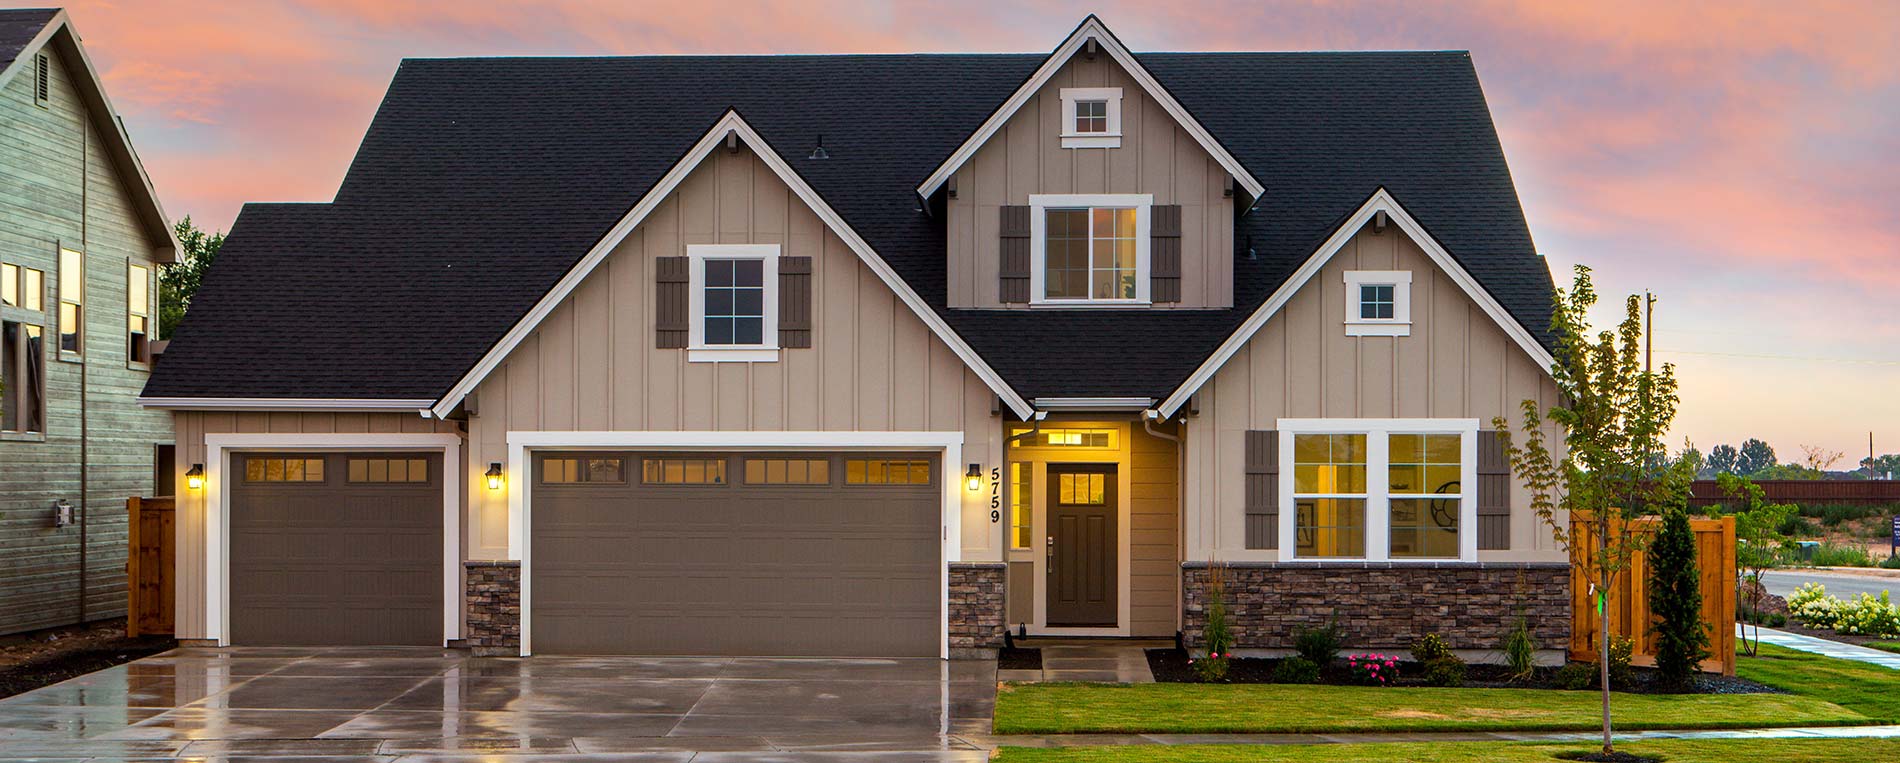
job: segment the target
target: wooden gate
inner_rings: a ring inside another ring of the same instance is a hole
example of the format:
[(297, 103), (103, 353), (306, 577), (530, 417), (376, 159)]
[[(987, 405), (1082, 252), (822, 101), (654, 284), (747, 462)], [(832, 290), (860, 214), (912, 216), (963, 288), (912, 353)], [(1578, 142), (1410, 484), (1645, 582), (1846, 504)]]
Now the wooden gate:
[(128, 498), (128, 543), (127, 564), (128, 596), (127, 635), (133, 637), (155, 635), (171, 636), (174, 631), (173, 543), (175, 499), (170, 497), (154, 498)]
[[(1703, 621), (1710, 630), (1709, 658), (1702, 663), (1703, 671), (1733, 675), (1735, 670), (1735, 622), (1737, 577), (1735, 563), (1735, 526), (1733, 517), (1689, 520), (1695, 538)], [(1613, 584), (1607, 604), (1611, 633), (1634, 640), (1632, 664), (1646, 666), (1655, 665), (1655, 638), (1649, 627), (1656, 619), (1649, 609), (1648, 592), (1649, 565), (1646, 554), (1637, 554)], [(1598, 621), (1591, 595), (1593, 581), (1583, 565), (1573, 565), (1571, 583), (1573, 595), (1570, 659), (1594, 662), (1598, 656), (1596, 636)], [(1586, 523), (1572, 522), (1572, 552), (1587, 556), (1595, 542)], [(1635, 520), (1637, 533), (1654, 533), (1660, 526), (1660, 518), (1647, 517)]]

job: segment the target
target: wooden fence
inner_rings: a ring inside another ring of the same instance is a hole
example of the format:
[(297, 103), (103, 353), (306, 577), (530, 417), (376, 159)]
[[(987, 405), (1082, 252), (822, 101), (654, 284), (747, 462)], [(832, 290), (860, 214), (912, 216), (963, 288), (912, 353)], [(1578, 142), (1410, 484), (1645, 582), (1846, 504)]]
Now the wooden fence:
[(174, 498), (128, 498), (127, 590), (128, 594), (127, 636), (172, 635), (174, 631), (173, 547), (175, 502)]
[[(1703, 597), (1702, 618), (1710, 632), (1709, 657), (1701, 666), (1704, 671), (1733, 675), (1735, 670), (1735, 622), (1737, 578), (1735, 563), (1735, 528), (1733, 516), (1716, 519), (1692, 519), (1690, 523), (1695, 535), (1700, 591)], [(1655, 662), (1655, 638), (1649, 630), (1655, 619), (1648, 606), (1648, 581), (1650, 570), (1646, 554), (1638, 554), (1613, 583), (1607, 605), (1610, 633), (1634, 640), (1633, 665), (1654, 666)], [(1571, 659), (1594, 662), (1598, 659), (1596, 635), (1599, 622), (1591, 594), (1593, 581), (1581, 565), (1572, 568), (1572, 633), (1569, 651)], [(1572, 548), (1586, 557), (1595, 542), (1587, 524), (1572, 522)], [(1652, 533), (1661, 525), (1658, 518), (1635, 519), (1637, 533)]]
[[(1843, 504), (1868, 505), (1900, 504), (1900, 480), (1762, 480), (1754, 483), (1763, 490), (1765, 500), (1777, 503), (1793, 503), (1807, 505)], [(1690, 505), (1697, 508), (1719, 504), (1732, 504), (1736, 500), (1722, 492), (1715, 480), (1698, 480), (1692, 483)]]

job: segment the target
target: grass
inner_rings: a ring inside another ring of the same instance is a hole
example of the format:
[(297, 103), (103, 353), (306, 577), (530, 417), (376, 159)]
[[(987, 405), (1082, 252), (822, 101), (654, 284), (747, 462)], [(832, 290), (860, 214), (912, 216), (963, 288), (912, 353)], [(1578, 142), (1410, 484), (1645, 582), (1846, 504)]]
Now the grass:
[(1875, 641), (1864, 644), (1865, 646), (1886, 651), (1900, 653), (1900, 641)]
[[(1595, 750), (1594, 745), (1468, 742), (1451, 743), (1405, 743), (1349, 745), (1277, 746), (1143, 746), (1043, 749), (1003, 748), (996, 763), (1299, 763), (1355, 763), (1361, 761), (1412, 761), (1418, 763), (1549, 763), (1557, 752)], [(1900, 756), (1900, 739), (1750, 739), (1746, 740), (1664, 740), (1617, 744), (1617, 750), (1664, 757), (1670, 763), (1725, 763), (1744, 759), (1753, 763), (1818, 763), (1847, 760), (1893, 760)]]
[(1737, 675), (1812, 698), (1823, 698), (1846, 709), (1883, 723), (1900, 723), (1900, 671), (1867, 663), (1839, 659), (1763, 644), (1757, 657), (1737, 657)]

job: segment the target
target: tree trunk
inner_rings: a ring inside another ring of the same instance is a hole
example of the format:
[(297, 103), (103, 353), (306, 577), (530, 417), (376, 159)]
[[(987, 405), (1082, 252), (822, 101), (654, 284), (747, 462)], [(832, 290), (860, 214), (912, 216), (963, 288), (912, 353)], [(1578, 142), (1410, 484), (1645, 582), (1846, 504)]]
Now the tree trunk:
[[(1613, 753), (1613, 747), (1610, 702), (1610, 650), (1609, 615), (1607, 611), (1607, 594), (1610, 589), (1610, 571), (1607, 566), (1600, 565), (1598, 594), (1600, 675), (1601, 689), (1602, 731), (1603, 753), (1607, 755)], [(1607, 549), (1599, 549), (1600, 554)]]

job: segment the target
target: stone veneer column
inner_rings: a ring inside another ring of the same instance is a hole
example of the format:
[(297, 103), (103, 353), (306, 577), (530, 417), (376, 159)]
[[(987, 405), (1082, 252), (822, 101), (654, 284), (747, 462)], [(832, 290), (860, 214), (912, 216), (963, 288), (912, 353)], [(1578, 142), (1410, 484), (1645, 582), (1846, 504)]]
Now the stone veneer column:
[(465, 598), (467, 613), (465, 628), (465, 643), (476, 655), (498, 655), (513, 656), (520, 652), (520, 604), (521, 573), (519, 561), (471, 561), (465, 562)]
[[(1298, 629), (1322, 626), (1336, 619), (1343, 631), (1346, 649), (1375, 649), (1402, 653), (1426, 633), (1437, 633), (1460, 650), (1496, 650), (1517, 616), (1524, 615), (1541, 650), (1566, 649), (1571, 625), (1568, 564), (1562, 563), (1364, 563), (1271, 562), (1227, 564), (1227, 603), (1237, 648), (1290, 649)], [(1202, 561), (1183, 564), (1183, 637), (1190, 649), (1201, 646), (1207, 606), (1208, 564)]]
[(1000, 562), (988, 563), (954, 563), (949, 566), (949, 639), (950, 655), (954, 658), (993, 658), (1003, 645), (1006, 625), (1005, 597), (1007, 564)]

